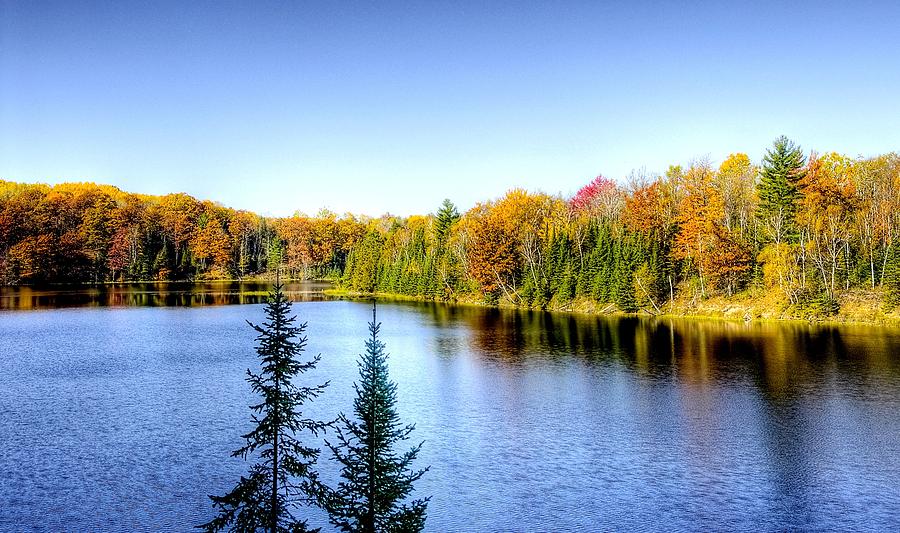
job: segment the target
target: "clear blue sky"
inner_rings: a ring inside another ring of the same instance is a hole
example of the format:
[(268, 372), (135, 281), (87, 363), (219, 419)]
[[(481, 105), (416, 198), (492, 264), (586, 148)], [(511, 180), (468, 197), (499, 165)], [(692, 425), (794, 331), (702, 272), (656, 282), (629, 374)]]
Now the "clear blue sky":
[(900, 2), (748, 2), (739, 7), (721, 2), (411, 2), (407, 3), (283, 2), (23, 2), (0, 0), (0, 178), (19, 181), (97, 181), (132, 191), (157, 194), (179, 191), (266, 214), (313, 213), (323, 206), (338, 212), (409, 214), (431, 212), (447, 196), (464, 209), (516, 186), (569, 194), (599, 172), (619, 180), (636, 167), (658, 172), (705, 155), (715, 162), (738, 150), (758, 161), (775, 136), (785, 133), (806, 148), (867, 156), (900, 149)]

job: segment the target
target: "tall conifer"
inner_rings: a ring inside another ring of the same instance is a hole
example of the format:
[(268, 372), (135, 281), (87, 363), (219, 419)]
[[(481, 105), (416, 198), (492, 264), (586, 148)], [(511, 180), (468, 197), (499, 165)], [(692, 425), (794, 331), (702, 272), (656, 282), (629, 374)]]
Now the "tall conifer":
[(341, 480), (336, 489), (325, 489), (322, 496), (322, 506), (327, 510), (334, 525), (344, 532), (378, 533), (385, 532), (419, 532), (424, 526), (428, 498), (407, 502), (415, 483), (428, 469), (413, 470), (411, 466), (421, 448), (421, 443), (400, 454), (395, 448), (410, 437), (415, 425), (402, 425), (396, 409), (397, 385), (389, 380), (385, 344), (378, 339), (379, 327), (373, 305), (373, 320), (369, 325), (370, 337), (366, 342), (366, 353), (359, 358), (360, 381), (355, 384), (354, 419), (341, 414), (337, 427), (337, 444), (326, 443), (341, 466)]
[(773, 145), (764, 158), (757, 189), (759, 197), (758, 217), (769, 234), (769, 239), (777, 244), (790, 240), (796, 234), (796, 205), (800, 195), (797, 183), (803, 177), (806, 160), (800, 147), (782, 135), (774, 141)]
[(890, 309), (900, 306), (900, 249), (894, 247), (889, 253), (885, 266), (885, 273), (883, 285), (884, 287), (884, 297), (885, 302)]
[(318, 397), (329, 383), (310, 387), (296, 385), (293, 380), (300, 374), (314, 369), (320, 359), (318, 355), (305, 361), (299, 360), (308, 340), (304, 334), (306, 323), (295, 325), (296, 316), (291, 315), (291, 304), (283, 292), (283, 286), (277, 280), (265, 310), (267, 319), (262, 325), (248, 324), (258, 333), (256, 350), (261, 360), (261, 370), (258, 374), (247, 370), (247, 379), (254, 393), (262, 397), (261, 403), (251, 406), (254, 429), (243, 436), (245, 445), (232, 453), (233, 457), (247, 458), (253, 456), (259, 461), (251, 467), (248, 477), (242, 477), (232, 491), (223, 496), (209, 496), (220, 513), (213, 520), (199, 527), (211, 532), (226, 530), (240, 532), (309, 532), (306, 521), (296, 517), (293, 512), (300, 506), (314, 502), (318, 477), (313, 467), (320, 450), (302, 444), (298, 437), (303, 431), (316, 436), (330, 424), (304, 417), (301, 410), (303, 404)]
[(455, 205), (449, 199), (445, 199), (437, 213), (434, 224), (434, 230), (437, 243), (439, 248), (442, 248), (446, 241), (452, 226), (460, 217)]

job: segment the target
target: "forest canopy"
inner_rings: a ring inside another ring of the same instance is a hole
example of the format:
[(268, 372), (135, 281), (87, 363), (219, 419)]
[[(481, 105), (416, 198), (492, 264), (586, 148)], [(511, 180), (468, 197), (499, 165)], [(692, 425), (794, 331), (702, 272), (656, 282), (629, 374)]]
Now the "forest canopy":
[(629, 311), (657, 311), (677, 297), (697, 299), (755, 289), (775, 291), (790, 305), (826, 313), (835, 311), (840, 293), (856, 288), (879, 292), (889, 306), (900, 303), (900, 156), (894, 153), (868, 158), (807, 152), (783, 136), (774, 142), (758, 165), (743, 153), (732, 154), (716, 167), (704, 159), (685, 166), (671, 166), (661, 175), (634, 173), (620, 182), (598, 175), (570, 197), (516, 189), (460, 214), (449, 200), (423, 216), (366, 218), (323, 211), (314, 216), (264, 217), (179, 193), (162, 196), (131, 194), (107, 185), (68, 183), (53, 186), (0, 181), (0, 279), (4, 284), (244, 278), (280, 267), (294, 278), (333, 278), (352, 291), (393, 293), (449, 301), (464, 296), (541, 308), (560, 308), (579, 298)]

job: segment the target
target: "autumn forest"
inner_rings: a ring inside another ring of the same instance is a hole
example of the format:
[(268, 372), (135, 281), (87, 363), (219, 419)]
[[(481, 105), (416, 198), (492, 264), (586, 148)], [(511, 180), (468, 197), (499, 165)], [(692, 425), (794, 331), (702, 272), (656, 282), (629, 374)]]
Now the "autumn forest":
[(516, 189), (460, 214), (449, 200), (426, 216), (368, 218), (324, 212), (273, 219), (180, 194), (153, 196), (128, 193), (108, 185), (69, 183), (53, 186), (0, 181), (0, 280), (4, 284), (88, 283), (158, 280), (240, 279), (280, 269), (293, 278), (331, 278), (347, 291), (387, 293), (439, 300), (465, 299), (549, 309), (565, 309), (579, 302), (629, 312), (665, 313), (677, 301), (701, 301), (713, 296), (728, 298), (743, 294), (777, 295), (782, 311), (792, 316), (828, 316), (839, 312), (843, 295), (856, 291), (871, 294), (888, 309), (900, 302), (900, 154), (866, 158), (808, 152), (780, 136), (756, 164), (745, 153), (732, 154), (716, 167), (704, 159), (668, 169), (662, 176), (636, 172), (619, 182), (598, 175), (569, 198)]

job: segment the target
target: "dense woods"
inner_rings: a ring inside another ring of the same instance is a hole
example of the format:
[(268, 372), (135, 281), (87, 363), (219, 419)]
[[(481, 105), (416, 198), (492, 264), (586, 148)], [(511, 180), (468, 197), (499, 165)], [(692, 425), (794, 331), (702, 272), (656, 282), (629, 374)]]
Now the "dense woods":
[(457, 219), (445, 206), (435, 216), (410, 218), (369, 227), (361, 242), (350, 248), (343, 280), (349, 289), (452, 299), (464, 294), (476, 294), (490, 301), (544, 308), (565, 308), (580, 300), (627, 311), (663, 312), (677, 299), (695, 303), (715, 294), (729, 297), (748, 289), (762, 295), (775, 295), (796, 316), (830, 315), (838, 310), (840, 293), (854, 289), (878, 293), (889, 307), (900, 304), (900, 156), (894, 153), (872, 158), (851, 158), (834, 153), (805, 155), (800, 148), (784, 137), (777, 139), (758, 166), (745, 154), (732, 154), (717, 167), (702, 159), (685, 167), (673, 166), (660, 176), (632, 173), (623, 184), (599, 176), (568, 198), (513, 189), (502, 198), (479, 204)]
[(871, 158), (853, 158), (833, 153), (807, 153), (784, 137), (777, 139), (757, 165), (745, 154), (732, 154), (717, 167), (704, 160), (670, 168), (662, 175), (633, 173), (620, 183), (599, 175), (569, 198), (516, 189), (460, 214), (449, 200), (426, 216), (365, 218), (329, 213), (273, 219), (176, 194), (159, 197), (129, 194), (112, 187), (89, 184), (33, 185), (0, 182), (0, 275), (5, 283), (237, 278), (266, 271), (278, 263), (294, 277), (331, 277), (351, 291), (392, 293), (435, 299), (473, 298), (541, 308), (564, 308), (583, 301), (628, 311), (662, 312), (675, 300), (700, 301), (712, 295), (730, 296), (747, 290), (776, 295), (798, 314), (831, 314), (838, 309), (841, 294), (856, 289), (876, 293), (890, 306), (900, 304), (900, 155), (893, 153)]
[(266, 271), (278, 263), (293, 277), (336, 277), (342, 272), (345, 258), (351, 246), (360, 239), (366, 227), (352, 216), (339, 217), (325, 210), (314, 217), (298, 215), (279, 219), (265, 218), (249, 212), (230, 209), (209, 201), (200, 201), (186, 194), (171, 194), (159, 197), (126, 193), (114, 187), (89, 183), (70, 183), (53, 186), (22, 184), (0, 181), (0, 278), (4, 283), (87, 282), (147, 280), (184, 280), (238, 278)]

